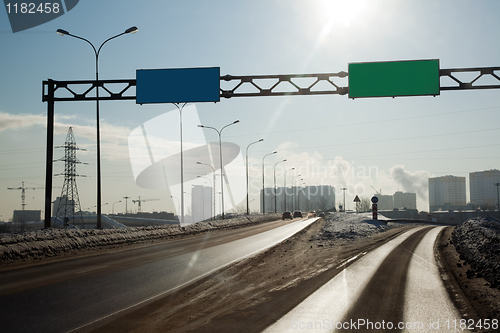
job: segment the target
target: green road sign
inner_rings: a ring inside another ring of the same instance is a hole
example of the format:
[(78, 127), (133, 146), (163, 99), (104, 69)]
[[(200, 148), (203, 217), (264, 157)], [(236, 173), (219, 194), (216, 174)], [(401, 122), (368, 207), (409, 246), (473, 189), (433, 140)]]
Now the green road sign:
[(440, 91), (439, 84), (439, 60), (434, 60), (396, 61), (390, 62), (350, 63), (348, 67), (349, 89), (349, 98), (374, 97), (418, 96), (427, 95), (439, 95)]

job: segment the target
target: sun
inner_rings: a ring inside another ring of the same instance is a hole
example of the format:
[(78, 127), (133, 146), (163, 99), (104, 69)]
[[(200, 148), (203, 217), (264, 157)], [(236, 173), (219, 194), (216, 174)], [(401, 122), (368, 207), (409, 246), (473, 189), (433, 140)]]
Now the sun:
[(358, 22), (362, 20), (368, 8), (369, 2), (368, 0), (322, 0), (320, 9), (326, 16), (332, 26), (339, 26), (343, 27), (348, 28), (352, 26)]

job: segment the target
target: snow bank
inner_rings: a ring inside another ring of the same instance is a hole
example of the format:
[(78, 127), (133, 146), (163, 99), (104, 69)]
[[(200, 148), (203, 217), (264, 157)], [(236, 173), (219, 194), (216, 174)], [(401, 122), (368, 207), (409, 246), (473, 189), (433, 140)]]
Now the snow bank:
[(461, 260), (465, 260), (471, 267), (467, 272), (467, 277), (471, 278), (476, 277), (484, 277), (491, 285), (491, 287), (495, 288), (500, 286), (500, 220), (490, 217), (479, 217), (468, 220), (456, 227), (452, 235), (453, 242)]
[(379, 215), (380, 220), (373, 220), (371, 213), (353, 214), (337, 213), (327, 215), (326, 220), (326, 224), (323, 228), (321, 238), (326, 239), (354, 239), (373, 235), (395, 227), (399, 227), (408, 225), (408, 223), (400, 222), (391, 222), (391, 220), (385, 217)]
[(64, 253), (86, 249), (96, 249), (125, 244), (131, 244), (159, 239), (166, 239), (177, 236), (188, 235), (220, 229), (240, 227), (246, 225), (275, 220), (281, 216), (274, 214), (249, 216), (230, 219), (196, 223), (184, 226), (174, 225), (108, 229), (52, 229), (33, 231), (20, 234), (0, 234), (0, 263), (6, 263), (18, 260), (33, 259), (41, 259), (58, 255)]

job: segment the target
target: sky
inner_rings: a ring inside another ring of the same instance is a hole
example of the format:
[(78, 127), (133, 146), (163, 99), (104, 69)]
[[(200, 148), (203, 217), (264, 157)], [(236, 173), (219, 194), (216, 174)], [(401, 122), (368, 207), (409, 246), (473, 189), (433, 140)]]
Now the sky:
[[(221, 75), (261, 75), (347, 72), (349, 62), (439, 59), (440, 69), (500, 66), (499, 22), (500, 2), (493, 0), (466, 1), (462, 0), (368, 0), (364, 1), (302, 0), (211, 1), (191, 0), (173, 1), (86, 0), (56, 19), (25, 31), (13, 33), (5, 9), (0, 9), (0, 220), (10, 220), (14, 209), (21, 209), (21, 190), (7, 190), (21, 186), (43, 188), (45, 181), (46, 127), (47, 105), (42, 102), (42, 80), (93, 80), (95, 73), (95, 57), (90, 45), (81, 40), (55, 34), (59, 28), (87, 39), (96, 45), (132, 26), (138, 26), (138, 33), (124, 35), (104, 45), (99, 56), (99, 78), (104, 79), (135, 79), (137, 69), (220, 67)], [(240, 120), (223, 131), (223, 140), (238, 145), (244, 157), (249, 143), (265, 139), (249, 148), (250, 207), (253, 212), (259, 209), (258, 191), (262, 186), (262, 157), (277, 150), (265, 159), (265, 187), (273, 186), (273, 165), (284, 159), (277, 170), (277, 184), (282, 187), (284, 170), (296, 168), (287, 173), (289, 187), (293, 176), (297, 185), (333, 185), (337, 191), (337, 206), (341, 203), (342, 187), (346, 187), (348, 208), (353, 209), (353, 196), (370, 197), (378, 190), (387, 195), (399, 191), (417, 193), (417, 209), (428, 211), (428, 178), (449, 175), (467, 177), (472, 172), (500, 168), (500, 90), (443, 91), (437, 96), (350, 99), (339, 95), (269, 97), (241, 97), (194, 105), (201, 124), (218, 128)], [(130, 154), (129, 135), (153, 118), (179, 111), (171, 104), (138, 105), (133, 101), (102, 101), (100, 110), (103, 199), (103, 213), (125, 211), (125, 196), (129, 196), (128, 210), (138, 209), (130, 200), (139, 198), (160, 199), (142, 203), (143, 211), (172, 211), (179, 205), (170, 189), (141, 188), (136, 182), (133, 169), (134, 157)], [(78, 158), (86, 164), (79, 165), (77, 182), (82, 209), (96, 210), (96, 119), (94, 102), (58, 102), (55, 106), (55, 146), (63, 146), (68, 129), (71, 125), (78, 145), (87, 151), (78, 151)], [(44, 209), (44, 189), (26, 190), (26, 209)], [(203, 133), (206, 143), (219, 141), (216, 132), (206, 128)], [(54, 176), (53, 200), (60, 194), (63, 178)], [(54, 162), (54, 174), (63, 172), (64, 162)], [(55, 148), (54, 159), (62, 158), (64, 150)], [(174, 133), (177, 122), (164, 130)], [(475, 75), (461, 75), (462, 80), (471, 80)], [(208, 180), (199, 178), (199, 184), (209, 186)], [(347, 78), (335, 82), (347, 87)], [(441, 84), (451, 83), (442, 78)], [(245, 181), (242, 172), (239, 181)]]

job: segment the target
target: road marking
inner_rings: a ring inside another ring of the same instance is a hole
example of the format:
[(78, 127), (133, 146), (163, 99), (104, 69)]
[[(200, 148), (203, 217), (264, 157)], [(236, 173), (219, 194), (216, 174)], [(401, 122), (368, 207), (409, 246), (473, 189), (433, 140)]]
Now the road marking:
[(84, 270), (79, 271), (74, 274), (80, 274), (95, 270), (102, 268), (104, 268), (108, 267), (108, 265), (104, 265), (102, 266), (98, 266), (94, 267)]
[(168, 251), (169, 253), (176, 252), (180, 251), (184, 249), (184, 247), (180, 248), (178, 248), (171, 250)]
[[(175, 290), (179, 290), (186, 286), (211, 274), (222, 268), (230, 266), (232, 264), (261, 252), (279, 243), (279, 242), (271, 243), (264, 247), (249, 253), (220, 266), (213, 269), (203, 274), (201, 274), (197, 277), (187, 281), (177, 286), (154, 295), (136, 303), (106, 315), (73, 329), (66, 331), (69, 333), (77, 331), (94, 324), (107, 318), (111, 317), (128, 310), (137, 307), (142, 304), (147, 303), (171, 292)], [(316, 218), (310, 221), (304, 226), (287, 237), (283, 239), (286, 239), (294, 235), (301, 230), (317, 220)]]
[[(346, 313), (355, 303), (364, 288), (372, 278), (379, 266), (392, 251), (412, 234), (424, 227), (416, 227), (360, 257), (359, 255), (350, 258), (340, 265), (342, 266), (353, 260), (358, 259), (352, 264), (346, 267), (338, 274), (277, 321), (265, 329), (263, 333), (275, 333), (288, 332), (301, 323), (313, 323), (327, 319), (331, 323), (341, 322)], [(323, 327), (317, 331), (326, 331), (331, 332), (332, 330)], [(331, 300), (336, 300), (333, 304)]]

